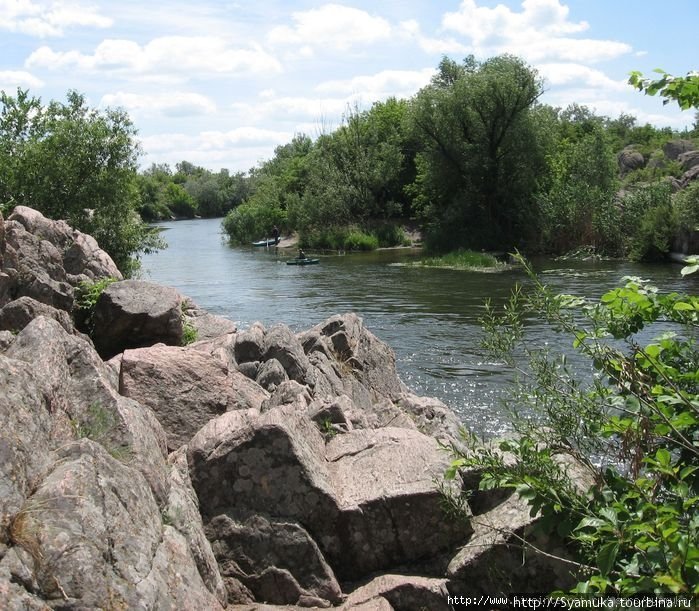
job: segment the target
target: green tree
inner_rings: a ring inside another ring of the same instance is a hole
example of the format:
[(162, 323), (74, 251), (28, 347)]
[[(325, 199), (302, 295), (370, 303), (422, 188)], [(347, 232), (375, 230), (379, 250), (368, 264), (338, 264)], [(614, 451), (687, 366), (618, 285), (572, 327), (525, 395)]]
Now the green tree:
[(417, 208), (421, 209), (440, 245), (447, 248), (461, 245), (492, 248), (511, 247), (522, 235), (531, 218), (536, 179), (543, 166), (543, 152), (540, 148), (530, 111), (542, 92), (542, 84), (536, 73), (519, 59), (511, 56), (498, 56), (479, 64), (469, 57), (458, 70), (449, 62), (443, 61), (433, 82), (415, 97), (411, 111), (412, 124), (421, 146), (417, 161), (418, 175), (410, 190)]
[(139, 149), (135, 139), (136, 131), (127, 114), (120, 110), (99, 111), (88, 107), (83, 96), (74, 91), (68, 92), (66, 104), (53, 100), (47, 107), (26, 91), (18, 90), (16, 97), (0, 93), (0, 191), (3, 201), (29, 206), (54, 219), (63, 219), (82, 231), (92, 234), (127, 275), (133, 272), (138, 254), (161, 245), (155, 234), (144, 225), (136, 212), (139, 194), (136, 182), (136, 167)]

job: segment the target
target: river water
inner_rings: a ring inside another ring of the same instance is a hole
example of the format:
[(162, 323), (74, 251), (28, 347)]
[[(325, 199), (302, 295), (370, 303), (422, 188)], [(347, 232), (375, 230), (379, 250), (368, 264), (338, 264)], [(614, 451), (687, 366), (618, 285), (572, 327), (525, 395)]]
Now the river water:
[[(438, 397), (458, 413), (465, 425), (478, 434), (493, 436), (508, 429), (509, 415), (503, 398), (513, 375), (500, 364), (489, 361), (480, 346), (483, 335), (479, 322), (487, 297), (496, 305), (507, 300), (514, 285), (524, 280), (523, 272), (483, 273), (405, 266), (400, 264), (419, 255), (412, 250), (388, 250), (371, 253), (321, 256), (321, 264), (309, 266), (286, 266), (283, 259), (294, 254), (278, 254), (272, 249), (228, 246), (218, 219), (161, 223), (168, 249), (143, 257), (143, 278), (176, 288), (210, 312), (235, 320), (242, 329), (259, 320), (267, 326), (282, 322), (296, 331), (304, 330), (337, 313), (357, 312), (371, 331), (395, 350), (400, 377), (415, 394)], [(649, 278), (664, 290), (698, 293), (699, 274), (682, 279), (679, 265), (652, 266), (618, 262), (557, 262), (549, 260), (535, 263), (545, 282), (558, 292), (595, 298), (614, 286), (627, 274)], [(533, 321), (528, 328), (529, 341), (567, 348), (571, 340), (557, 338), (546, 325)]]

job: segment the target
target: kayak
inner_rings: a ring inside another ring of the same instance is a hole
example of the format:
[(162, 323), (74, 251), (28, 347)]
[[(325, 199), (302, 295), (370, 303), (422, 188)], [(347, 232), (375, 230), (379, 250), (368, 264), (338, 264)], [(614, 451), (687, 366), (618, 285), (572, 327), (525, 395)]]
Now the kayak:
[(266, 239), (255, 242), (252, 243), (252, 246), (257, 247), (265, 247), (272, 246), (277, 244), (277, 240), (274, 238), (268, 238), (270, 239)]
[(305, 265), (318, 264), (320, 259), (314, 258), (316, 259), (310, 258), (304, 258), (302, 259), (296, 258), (285, 261), (287, 265)]

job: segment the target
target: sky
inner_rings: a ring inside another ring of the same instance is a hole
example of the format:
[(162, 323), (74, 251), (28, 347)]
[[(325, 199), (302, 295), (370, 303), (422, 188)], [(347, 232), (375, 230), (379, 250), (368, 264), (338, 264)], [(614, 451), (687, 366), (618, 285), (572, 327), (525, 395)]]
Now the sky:
[(45, 101), (64, 100), (68, 89), (83, 93), (92, 107), (123, 107), (133, 119), (143, 151), (140, 164), (190, 162), (212, 170), (247, 171), (273, 156), (275, 148), (301, 132), (314, 138), (338, 127), (349, 108), (363, 110), (391, 96), (408, 99), (428, 83), (443, 55), (459, 61), (471, 53), (480, 61), (505, 52), (522, 57), (544, 79), (543, 103), (563, 107), (576, 102), (614, 119), (622, 113), (634, 115), (638, 123), (680, 129), (692, 126), (695, 114), (636, 91), (626, 83), (631, 69), (652, 77), (656, 67), (680, 76), (698, 68), (696, 33), (699, 17), (698, 0), (500, 0), (355, 0), (324, 2), (305, 0), (176, 1), (151, 0), (0, 0), (0, 89), (14, 95), (19, 86)]

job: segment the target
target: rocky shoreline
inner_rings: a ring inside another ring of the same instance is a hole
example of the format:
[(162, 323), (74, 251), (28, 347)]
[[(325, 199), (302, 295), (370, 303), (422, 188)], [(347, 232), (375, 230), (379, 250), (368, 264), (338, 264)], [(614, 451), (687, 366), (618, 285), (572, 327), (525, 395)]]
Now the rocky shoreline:
[[(459, 419), (439, 400), (414, 396), (398, 379), (392, 349), (375, 337), (355, 313), (337, 315), (298, 335), (283, 325), (239, 329), (230, 321), (207, 313), (173, 289), (135, 280), (125, 280), (94, 239), (28, 208), (18, 206), (0, 228), (0, 598), (7, 609), (268, 609), (277, 606), (379, 610), (449, 609), (448, 595), (550, 590), (572, 584), (569, 566), (553, 557), (567, 555), (559, 542), (537, 535), (527, 504), (501, 490), (478, 492), (477, 469), (449, 483), (475, 491), (469, 500), (472, 519), (456, 521), (446, 517), (438, 487), (449, 458), (442, 445), (458, 442)], [(92, 314), (91, 338), (76, 320), (75, 291), (81, 282), (117, 278), (101, 295)], [(198, 341), (181, 346), (186, 326), (196, 328)], [(530, 539), (540, 551), (522, 550), (521, 538)]]

